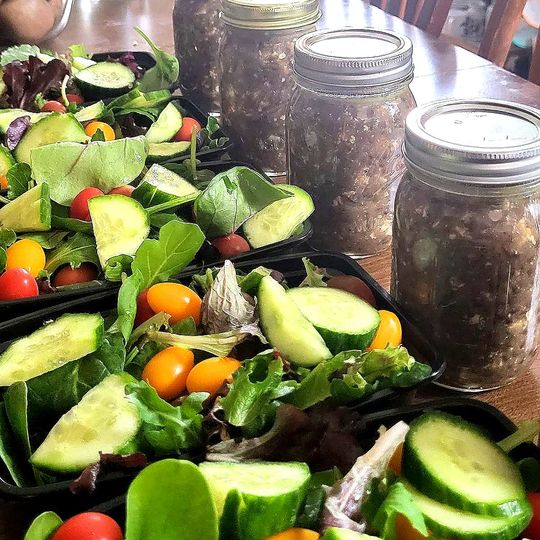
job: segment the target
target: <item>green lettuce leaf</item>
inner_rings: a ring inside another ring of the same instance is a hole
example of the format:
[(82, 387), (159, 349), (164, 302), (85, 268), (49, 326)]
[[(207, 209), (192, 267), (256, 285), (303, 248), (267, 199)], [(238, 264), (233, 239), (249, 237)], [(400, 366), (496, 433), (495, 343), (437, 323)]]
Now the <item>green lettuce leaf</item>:
[(85, 58), (90, 58), (90, 56), (84, 44), (74, 44), (68, 47), (68, 48), (71, 53), (72, 58), (78, 57)]
[(23, 62), (28, 60), (30, 56), (36, 56), (41, 52), (38, 46), (27, 44), (22, 44), (20, 45), (12, 46), (3, 51), (0, 55), (0, 66), (5, 66), (10, 63), (15, 61), (19, 61)]
[(44, 271), (50, 276), (55, 270), (64, 265), (69, 264), (73, 268), (77, 268), (83, 263), (92, 263), (99, 269), (100, 265), (96, 249), (95, 238), (82, 233), (77, 233), (69, 239), (61, 243), (49, 253)]
[(307, 257), (303, 257), (302, 259), (306, 272), (306, 276), (299, 286), (302, 287), (326, 287), (325, 277), (326, 278), (330, 277), (324, 268), (320, 268), (313, 264)]
[(12, 200), (18, 197), (29, 190), (29, 185), (32, 180), (31, 173), (31, 169), (29, 165), (25, 163), (17, 163), (8, 170), (6, 177), (8, 184), (8, 198)]

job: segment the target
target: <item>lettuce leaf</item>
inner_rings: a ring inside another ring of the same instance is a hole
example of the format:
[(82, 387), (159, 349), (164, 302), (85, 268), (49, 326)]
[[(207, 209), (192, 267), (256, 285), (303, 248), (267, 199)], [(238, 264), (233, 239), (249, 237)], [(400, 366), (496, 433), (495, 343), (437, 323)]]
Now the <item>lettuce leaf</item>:
[(37, 56), (41, 52), (38, 46), (27, 44), (22, 44), (20, 45), (12, 46), (3, 51), (0, 55), (0, 66), (5, 66), (10, 63), (15, 61), (19, 61), (23, 62), (28, 60), (30, 56)]

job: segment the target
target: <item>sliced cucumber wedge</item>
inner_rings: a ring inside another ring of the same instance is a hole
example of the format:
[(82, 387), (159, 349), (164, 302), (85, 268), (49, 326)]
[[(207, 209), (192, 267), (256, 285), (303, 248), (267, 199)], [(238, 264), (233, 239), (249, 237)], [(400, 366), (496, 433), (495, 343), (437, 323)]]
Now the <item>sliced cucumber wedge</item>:
[(380, 323), (380, 316), (377, 310), (370, 305), (351, 293), (342, 290), (326, 287), (302, 287), (288, 290), (287, 293), (304, 316), (308, 320), (312, 323), (323, 338), (330, 351), (334, 354), (348, 350), (364, 350), (372, 342)]
[(141, 244), (147, 237), (150, 231), (150, 225), (148, 215), (140, 203), (133, 199), (122, 195), (105, 195), (88, 200), (88, 204), (99, 258), (103, 269), (110, 258), (120, 255), (126, 255), (133, 256)]
[(86, 98), (97, 99), (118, 96), (127, 92), (132, 88), (135, 82), (135, 74), (126, 66), (116, 62), (99, 62), (77, 72), (74, 76), (75, 82), (83, 94)]
[(98, 102), (83, 108), (76, 112), (74, 116), (80, 122), (84, 122), (93, 120), (101, 117), (105, 110), (105, 106), (103, 101), (98, 101)]
[(158, 164), (153, 164), (148, 171), (137, 188), (133, 191), (132, 198), (137, 200), (146, 208), (173, 200), (181, 200), (186, 203), (194, 200), (201, 191), (179, 175)]
[(15, 160), (8, 149), (0, 143), (0, 176), (5, 176), (10, 168), (16, 163)]
[(164, 161), (168, 159), (179, 157), (188, 153), (191, 143), (188, 141), (181, 141), (177, 142), (149, 143), (148, 161), (152, 163)]
[(161, 143), (170, 141), (182, 126), (183, 120), (182, 115), (175, 105), (171, 101), (163, 110), (159, 115), (156, 121), (151, 125), (146, 134), (146, 137), (149, 143)]
[(220, 537), (230, 540), (260, 540), (293, 526), (300, 506), (304, 499), (310, 477), (309, 469), (306, 464), (293, 462), (285, 463), (259, 462), (255, 463), (221, 463), (203, 462), (199, 467), (208, 482), (219, 514), (222, 514), (220, 532)]
[(314, 366), (324, 360), (332, 357), (332, 353), (327, 347), (323, 339), (312, 324), (303, 316), (300, 310), (281, 285), (270, 276), (266, 276), (261, 280), (257, 294), (260, 319), (263, 331), (269, 342), (291, 362), (298, 365), (307, 366)]
[(47, 231), (51, 229), (51, 204), (48, 184), (41, 184), (29, 190), (7, 204), (0, 209), (0, 228), (6, 228), (14, 230), (16, 232), (26, 232)]
[(32, 455), (30, 461), (36, 467), (43, 470), (59, 473), (71, 473), (80, 471), (90, 464), (99, 461), (99, 452), (108, 453), (116, 453), (134, 439), (139, 429), (141, 421), (136, 406), (129, 401), (125, 394), (125, 386), (136, 380), (127, 373), (122, 373), (109, 376), (83, 396), (82, 400), (58, 420), (42, 443)]
[(294, 196), (274, 202), (243, 223), (243, 230), (247, 240), (253, 248), (260, 248), (290, 238), (301, 224), (314, 212), (314, 204), (309, 194), (297, 186), (285, 185), (279, 188)]
[(104, 321), (100, 314), (65, 314), (26, 337), (13, 342), (0, 356), (0, 386), (8, 386), (19, 381), (25, 381), (54, 370), (70, 362), (83, 357), (97, 350), (102, 345), (104, 329)]
[(408, 481), (424, 494), (436, 500), (454, 507), (478, 514), (498, 516), (509, 516), (520, 515), (528, 509), (525, 488), (518, 468), (508, 455), (475, 426), (458, 417), (438, 411), (434, 411), (425, 414), (412, 422), (404, 445), (403, 462), (403, 472)]

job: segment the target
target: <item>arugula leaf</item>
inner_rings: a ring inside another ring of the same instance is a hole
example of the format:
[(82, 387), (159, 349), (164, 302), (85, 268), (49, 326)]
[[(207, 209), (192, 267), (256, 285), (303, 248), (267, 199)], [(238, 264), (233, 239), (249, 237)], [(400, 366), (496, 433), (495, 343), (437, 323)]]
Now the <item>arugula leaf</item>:
[[(51, 232), (31, 233), (27, 233), (19, 236), (22, 239), (31, 239), (39, 243), (43, 249), (53, 249), (57, 247), (64, 239), (68, 233), (67, 231), (49, 231)], [(1, 237), (1, 230), (0, 235)], [(0, 242), (1, 245), (1, 239)]]
[(121, 281), (122, 275), (128, 271), (134, 258), (128, 255), (118, 255), (107, 260), (106, 265), (104, 270), (105, 278), (109, 281)]
[(73, 236), (60, 244), (50, 252), (44, 270), (49, 276), (62, 265), (69, 264), (73, 268), (77, 268), (83, 263), (93, 263), (98, 269), (100, 265), (96, 249), (95, 238), (81, 233), (77, 233)]
[(326, 278), (330, 277), (324, 268), (320, 268), (313, 264), (307, 257), (303, 257), (302, 259), (306, 272), (306, 278), (300, 283), (299, 287), (326, 287), (325, 277)]
[(27, 61), (30, 56), (36, 56), (41, 52), (38, 46), (27, 44), (23, 44), (10, 47), (3, 51), (0, 55), (0, 66), (5, 66), (10, 63), (16, 61)]
[(202, 428), (203, 418), (201, 414), (204, 400), (208, 397), (208, 393), (192, 393), (178, 406), (174, 406), (160, 398), (155, 390), (144, 381), (140, 381), (126, 386), (126, 394), (129, 400), (137, 406), (142, 422), (140, 434), (145, 442), (157, 456), (180, 454), (186, 451), (199, 447), (202, 442)]
[(29, 190), (29, 185), (32, 180), (31, 175), (31, 169), (29, 165), (25, 163), (19, 163), (12, 166), (7, 172), (6, 177), (8, 184), (8, 198), (13, 200)]
[(195, 200), (194, 209), (197, 223), (209, 238), (223, 236), (234, 232), (248, 219), (256, 213), (272, 203), (290, 196), (291, 195), (271, 184), (259, 173), (247, 167), (237, 166), (214, 177), (207, 187)]
[(59, 204), (52, 202), (52, 209), (51, 222), (53, 229), (59, 229), (68, 231), (79, 232), (91, 235), (93, 234), (93, 230), (91, 222), (84, 221), (72, 218), (69, 217), (69, 207), (59, 205)]
[(175, 56), (167, 53), (156, 46), (153, 42), (139, 27), (135, 27), (135, 31), (146, 41), (151, 48), (156, 58), (156, 65), (145, 72), (139, 83), (140, 89), (144, 92), (166, 89), (178, 80), (180, 67), (178, 60)]

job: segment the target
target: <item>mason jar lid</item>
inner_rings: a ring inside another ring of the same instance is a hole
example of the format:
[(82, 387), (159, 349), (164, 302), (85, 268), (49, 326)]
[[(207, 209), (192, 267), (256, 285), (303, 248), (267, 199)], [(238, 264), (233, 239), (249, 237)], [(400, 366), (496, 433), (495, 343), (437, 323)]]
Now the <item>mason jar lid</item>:
[(364, 87), (384, 87), (392, 86), (396, 83), (407, 81), (412, 77), (414, 69), (412, 58), (412, 43), (408, 38), (387, 30), (344, 28), (345, 29), (314, 31), (301, 37), (295, 43), (294, 71), (299, 82), (315, 89), (325, 90), (333, 88), (342, 89), (356, 89)]
[(221, 16), (224, 22), (230, 25), (242, 28), (255, 29), (286, 29), (299, 27), (316, 23), (322, 15), (319, 6), (319, 0), (222, 0), (222, 9)]
[(491, 186), (508, 186), (537, 182), (540, 178), (540, 110), (520, 104), (496, 100), (481, 99), (461, 100), (455, 99), (431, 103), (414, 109), (407, 117), (405, 134), (404, 155), (408, 166), (432, 177), (460, 183)]

